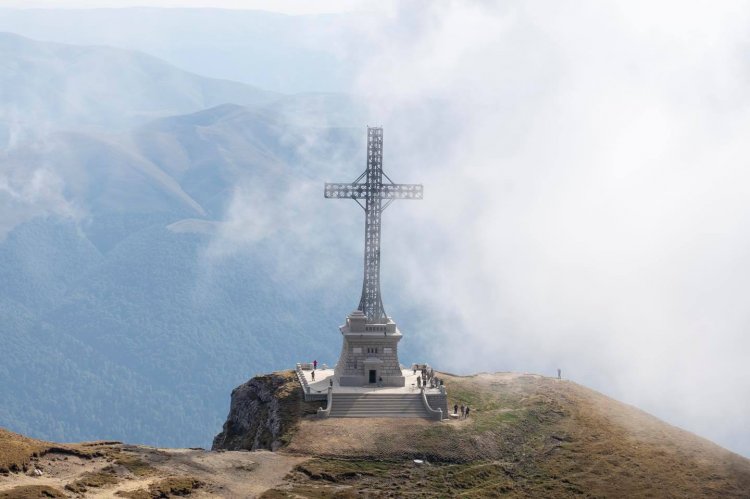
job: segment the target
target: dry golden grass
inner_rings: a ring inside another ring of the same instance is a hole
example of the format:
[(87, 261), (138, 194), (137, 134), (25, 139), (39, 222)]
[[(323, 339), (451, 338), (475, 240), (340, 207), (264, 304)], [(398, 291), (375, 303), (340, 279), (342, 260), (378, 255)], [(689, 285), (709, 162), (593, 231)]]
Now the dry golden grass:
[(0, 472), (7, 472), (22, 471), (26, 470), (32, 458), (40, 455), (47, 451), (53, 444), (29, 438), (0, 428)]
[[(9, 471), (39, 466), (45, 469), (43, 478), (12, 473), (0, 477), (0, 498), (64, 497), (59, 490), (69, 484), (68, 495), (96, 494), (140, 499), (192, 494), (202, 497), (342, 497), (547, 497), (750, 497), (750, 461), (695, 435), (669, 425), (637, 409), (570, 382), (537, 376), (502, 373), (462, 377), (444, 375), (451, 403), (468, 404), (473, 411), (467, 420), (438, 423), (415, 419), (303, 419), (298, 425), (293, 422), (306, 411), (292, 392), (280, 391), (290, 416), (287, 430), (290, 443), (281, 453), (208, 453), (192, 450), (170, 450), (121, 445), (110, 442), (59, 445), (36, 440), (0, 430), (0, 463)], [(69, 454), (91, 459), (69, 458), (56, 453)]]
[(88, 472), (83, 474), (76, 480), (66, 485), (65, 489), (78, 494), (82, 494), (93, 488), (101, 488), (116, 484), (119, 480), (111, 470), (112, 469), (105, 469), (98, 472)]
[(0, 428), (0, 473), (26, 471), (32, 459), (53, 452), (64, 454), (73, 455), (84, 458), (90, 458), (104, 455), (112, 450), (113, 445), (119, 444), (119, 442), (91, 442), (76, 444), (61, 444), (42, 441), (23, 436)]
[(16, 487), (8, 491), (0, 491), (0, 499), (44, 499), (67, 498), (67, 496), (62, 492), (52, 487), (43, 485), (28, 485)]
[[(471, 497), (489, 497), (506, 494), (521, 497), (566, 497), (580, 494), (602, 497), (750, 497), (750, 461), (693, 434), (667, 424), (644, 412), (574, 383), (539, 376), (502, 373), (461, 377), (443, 374), (450, 398), (449, 404), (467, 404), (472, 408), (469, 420), (432, 423), (417, 420), (309, 419), (303, 421), (286, 451), (319, 456), (317, 460), (306, 463), (293, 478), (296, 487), (307, 487), (312, 480), (320, 487), (331, 486), (337, 491), (343, 485), (363, 492), (374, 489), (394, 496), (427, 497), (431, 495)], [(361, 473), (348, 476), (341, 471), (379, 461), (392, 466), (378, 473)], [(415, 467), (410, 464), (415, 457), (429, 461), (429, 466)], [(355, 460), (356, 465), (342, 464), (342, 460)], [(293, 494), (280, 488), (274, 494)]]
[(115, 496), (124, 498), (129, 499), (152, 499), (151, 495), (146, 489), (140, 488), (135, 490), (129, 491), (119, 491), (115, 493)]
[(133, 491), (121, 492), (117, 492), (117, 496), (129, 499), (144, 499), (167, 498), (175, 496), (187, 496), (193, 493), (197, 489), (205, 484), (199, 480), (190, 476), (172, 476), (163, 479), (151, 484), (147, 490), (142, 488)]
[(143, 477), (150, 476), (156, 473), (156, 469), (149, 463), (140, 457), (132, 453), (122, 451), (112, 454), (115, 463), (113, 464), (125, 467), (132, 474), (137, 477)]
[(189, 495), (191, 493), (196, 489), (203, 485), (201, 481), (195, 478), (188, 476), (181, 476), (177, 477), (169, 477), (159, 481), (149, 486), (149, 491), (153, 497), (160, 498), (160, 497), (183, 496)]

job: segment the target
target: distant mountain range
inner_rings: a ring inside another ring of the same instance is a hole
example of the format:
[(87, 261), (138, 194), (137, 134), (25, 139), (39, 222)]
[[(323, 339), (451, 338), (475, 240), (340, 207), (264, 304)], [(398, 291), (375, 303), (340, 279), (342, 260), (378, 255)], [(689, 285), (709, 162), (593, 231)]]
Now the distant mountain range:
[(0, 33), (0, 88), (3, 103), (0, 112), (0, 121), (6, 141), (10, 132), (21, 126), (38, 128), (43, 131), (60, 126), (78, 129), (102, 128), (107, 131), (116, 130), (162, 116), (189, 112), (226, 103), (254, 106), (270, 102), (280, 96), (247, 85), (229, 81), (206, 78), (181, 70), (143, 53), (97, 46), (80, 46), (52, 43), (39, 43), (11, 33)]
[[(352, 231), (335, 225), (316, 203), (322, 202), (322, 181), (344, 169), (351, 174), (364, 162), (366, 108), (353, 97), (335, 94), (280, 95), (241, 84), (192, 75), (145, 54), (102, 47), (83, 47), (37, 42), (8, 33), (0, 36), (0, 115), (3, 125), (0, 153), (0, 200), (2, 204), (0, 256), (0, 341), (2, 347), (0, 369), (0, 426), (42, 438), (68, 440), (109, 438), (171, 446), (207, 445), (224, 418), (230, 389), (256, 372), (279, 369), (304, 359), (335, 360), (339, 347), (337, 326), (358, 300), (360, 261), (359, 242), (344, 240)], [(296, 212), (284, 202), (300, 186), (314, 186), (314, 193), (297, 202), (317, 207)], [(271, 230), (244, 240), (243, 221), (258, 222), (261, 217), (271, 218)], [(287, 211), (297, 217), (274, 226), (273, 217)], [(325, 275), (331, 283), (311, 282), (309, 275)], [(314, 244), (299, 235), (299, 229), (320, 239)], [(238, 216), (234, 204), (250, 203)], [(345, 220), (360, 222), (353, 209)], [(239, 249), (225, 247), (240, 239)]]
[(46, 9), (0, 8), (0, 31), (8, 31), (34, 39), (86, 45), (105, 46), (144, 51), (185, 69), (204, 75), (248, 83), (276, 91), (292, 93), (315, 91), (347, 91), (365, 59), (370, 40), (360, 32), (373, 18), (366, 13), (287, 15), (265, 11), (209, 8), (157, 8), (153, 7), (70, 9), (56, 8)]

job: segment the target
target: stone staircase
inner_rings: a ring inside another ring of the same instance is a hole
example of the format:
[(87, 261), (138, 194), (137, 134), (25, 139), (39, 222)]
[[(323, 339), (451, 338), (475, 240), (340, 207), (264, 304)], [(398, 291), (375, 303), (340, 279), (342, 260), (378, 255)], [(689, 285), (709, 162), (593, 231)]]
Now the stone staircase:
[(352, 418), (359, 417), (394, 417), (431, 418), (423, 403), (420, 393), (391, 394), (383, 393), (369, 393), (365, 394), (351, 393), (338, 393), (334, 391), (329, 417), (348, 417)]

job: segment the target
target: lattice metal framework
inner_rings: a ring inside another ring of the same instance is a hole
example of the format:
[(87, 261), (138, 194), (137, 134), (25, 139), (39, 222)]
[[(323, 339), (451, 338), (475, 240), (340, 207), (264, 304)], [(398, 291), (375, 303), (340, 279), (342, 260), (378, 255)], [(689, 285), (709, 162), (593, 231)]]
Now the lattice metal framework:
[[(368, 128), (367, 159), (367, 169), (352, 183), (325, 183), (325, 198), (352, 198), (363, 208), (365, 215), (365, 233), (364, 276), (359, 309), (366, 315), (368, 323), (380, 323), (385, 322), (386, 316), (382, 302), (380, 287), (380, 253), (381, 219), (382, 212), (396, 199), (423, 199), (423, 186), (419, 184), (396, 184), (382, 171), (383, 145), (383, 128)], [(384, 176), (388, 183), (383, 183)]]

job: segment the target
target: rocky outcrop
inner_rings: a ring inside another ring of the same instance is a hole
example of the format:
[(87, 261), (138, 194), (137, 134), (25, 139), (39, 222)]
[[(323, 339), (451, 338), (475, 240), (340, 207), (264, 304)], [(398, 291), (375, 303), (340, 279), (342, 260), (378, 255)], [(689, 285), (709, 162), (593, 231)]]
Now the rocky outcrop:
[(230, 410), (222, 432), (215, 437), (212, 446), (212, 450), (250, 450), (265, 449), (274, 451), (286, 444), (296, 430), (302, 417), (308, 414), (314, 415), (321, 402), (305, 402), (302, 391), (293, 371), (284, 371), (255, 377), (232, 390)]

